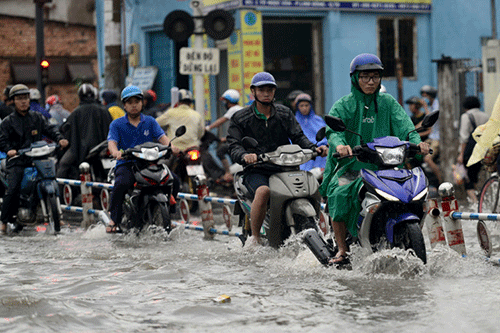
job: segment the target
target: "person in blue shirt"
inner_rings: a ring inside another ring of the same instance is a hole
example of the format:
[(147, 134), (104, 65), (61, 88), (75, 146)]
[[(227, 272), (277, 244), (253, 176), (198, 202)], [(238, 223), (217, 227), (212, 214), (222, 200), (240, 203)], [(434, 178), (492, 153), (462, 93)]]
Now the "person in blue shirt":
[[(122, 152), (126, 149), (131, 148), (142, 143), (155, 141), (167, 146), (170, 142), (161, 127), (153, 117), (142, 114), (144, 97), (141, 89), (135, 86), (128, 86), (121, 92), (121, 97), (126, 115), (114, 120), (110, 126), (108, 136), (108, 148), (113, 157), (117, 159), (115, 170), (115, 181), (112, 192), (110, 206), (111, 220), (106, 229), (108, 233), (116, 232), (123, 215), (122, 206), (125, 196), (128, 190), (133, 187), (135, 179), (131, 163), (122, 159)], [(179, 181), (174, 174), (175, 179), (173, 192), (174, 198), (179, 189)], [(178, 149), (172, 146), (173, 153), (178, 153)]]

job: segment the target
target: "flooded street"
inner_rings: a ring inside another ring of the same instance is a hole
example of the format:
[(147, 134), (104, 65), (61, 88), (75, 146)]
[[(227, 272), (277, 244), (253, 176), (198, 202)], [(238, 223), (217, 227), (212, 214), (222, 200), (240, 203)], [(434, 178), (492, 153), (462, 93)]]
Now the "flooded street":
[[(131, 235), (107, 235), (102, 225), (85, 232), (77, 228), (63, 228), (61, 234), (55, 237), (27, 230), (17, 237), (1, 237), (0, 256), (0, 332), (146, 332), (162, 331), (179, 332), (330, 332), (334, 331), (397, 332), (496, 332), (500, 324), (498, 309), (500, 298), (499, 278), (500, 268), (486, 262), (481, 254), (476, 237), (475, 222), (463, 221), (469, 257), (463, 258), (449, 248), (439, 247), (431, 251), (425, 234), (428, 250), (428, 263), (425, 267), (419, 260), (400, 250), (387, 251), (366, 257), (360, 248), (353, 248), (353, 271), (345, 271), (323, 268), (306, 247), (295, 240), (278, 251), (268, 248), (242, 248), (239, 238), (217, 235), (214, 241), (204, 241), (202, 232), (176, 228), (169, 237), (163, 233), (146, 233), (138, 237)], [(223, 294), (232, 298), (229, 303), (218, 303), (213, 300)], [(497, 237), (493, 255), (500, 256), (499, 242)], [(496, 227), (491, 233), (500, 235), (500, 229)]]

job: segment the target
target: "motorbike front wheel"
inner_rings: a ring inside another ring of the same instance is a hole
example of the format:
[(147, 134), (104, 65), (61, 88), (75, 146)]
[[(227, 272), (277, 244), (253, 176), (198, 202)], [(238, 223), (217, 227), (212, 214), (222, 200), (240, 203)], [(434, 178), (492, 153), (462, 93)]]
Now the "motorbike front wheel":
[(395, 246), (406, 250), (411, 249), (415, 252), (416, 256), (422, 260), (425, 265), (426, 263), (426, 255), (425, 244), (423, 236), (420, 228), (418, 223), (406, 223), (395, 230), (394, 237), (394, 244)]
[(47, 212), (49, 219), (49, 223), (53, 229), (56, 233), (60, 232), (60, 216), (59, 211), (57, 205), (57, 199), (55, 195), (48, 195), (46, 199), (46, 206)]
[(169, 208), (166, 203), (155, 203), (152, 208), (152, 212), (151, 219), (149, 225), (154, 225), (163, 227), (169, 234), (172, 228), (171, 225), (171, 219), (169, 211)]

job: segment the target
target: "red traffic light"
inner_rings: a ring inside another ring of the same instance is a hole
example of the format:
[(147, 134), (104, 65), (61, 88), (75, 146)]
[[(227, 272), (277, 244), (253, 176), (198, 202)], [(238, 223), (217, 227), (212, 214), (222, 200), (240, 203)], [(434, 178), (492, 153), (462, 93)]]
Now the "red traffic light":
[(42, 68), (46, 69), (49, 68), (50, 64), (47, 60), (42, 60), (40, 64)]

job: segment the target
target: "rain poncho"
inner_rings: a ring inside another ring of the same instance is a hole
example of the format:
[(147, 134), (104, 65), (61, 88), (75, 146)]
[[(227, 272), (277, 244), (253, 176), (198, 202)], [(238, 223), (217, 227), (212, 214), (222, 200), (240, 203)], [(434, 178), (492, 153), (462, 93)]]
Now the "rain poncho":
[[(296, 118), (301, 127), (303, 132), (311, 142), (316, 142), (316, 134), (322, 127), (326, 126), (325, 122), (320, 116), (316, 115), (311, 105), (311, 109), (308, 115), (305, 116), (299, 111), (296, 112)], [(316, 159), (308, 161), (300, 166), (300, 170), (310, 170), (317, 167), (321, 168), (325, 168), (326, 161), (326, 157), (322, 157), (318, 156)], [(326, 138), (321, 141), (317, 143), (317, 146), (324, 145), (328, 144)]]
[[(351, 93), (343, 97), (334, 104), (329, 114), (342, 119), (348, 129), (361, 134), (365, 143), (371, 142), (375, 138), (386, 136), (395, 136), (402, 140), (406, 140), (407, 133), (415, 128), (406, 112), (390, 94), (379, 94), (378, 89), (373, 95), (367, 95), (361, 92), (358, 83), (358, 71), (351, 77)], [(335, 132), (328, 127), (326, 134), (330, 148), (320, 192), (328, 198), (329, 214), (335, 222), (345, 222), (348, 230), (353, 236), (357, 236), (356, 220), (362, 207), (357, 197), (362, 184), (361, 177), (346, 185), (339, 186), (339, 178), (348, 171), (364, 168), (373, 170), (377, 167), (372, 164), (358, 162), (355, 158), (333, 159), (332, 155), (338, 145), (349, 145), (353, 147), (360, 144), (359, 136), (346, 132)], [(410, 135), (410, 141), (416, 144), (420, 143), (420, 136), (413, 131)]]

